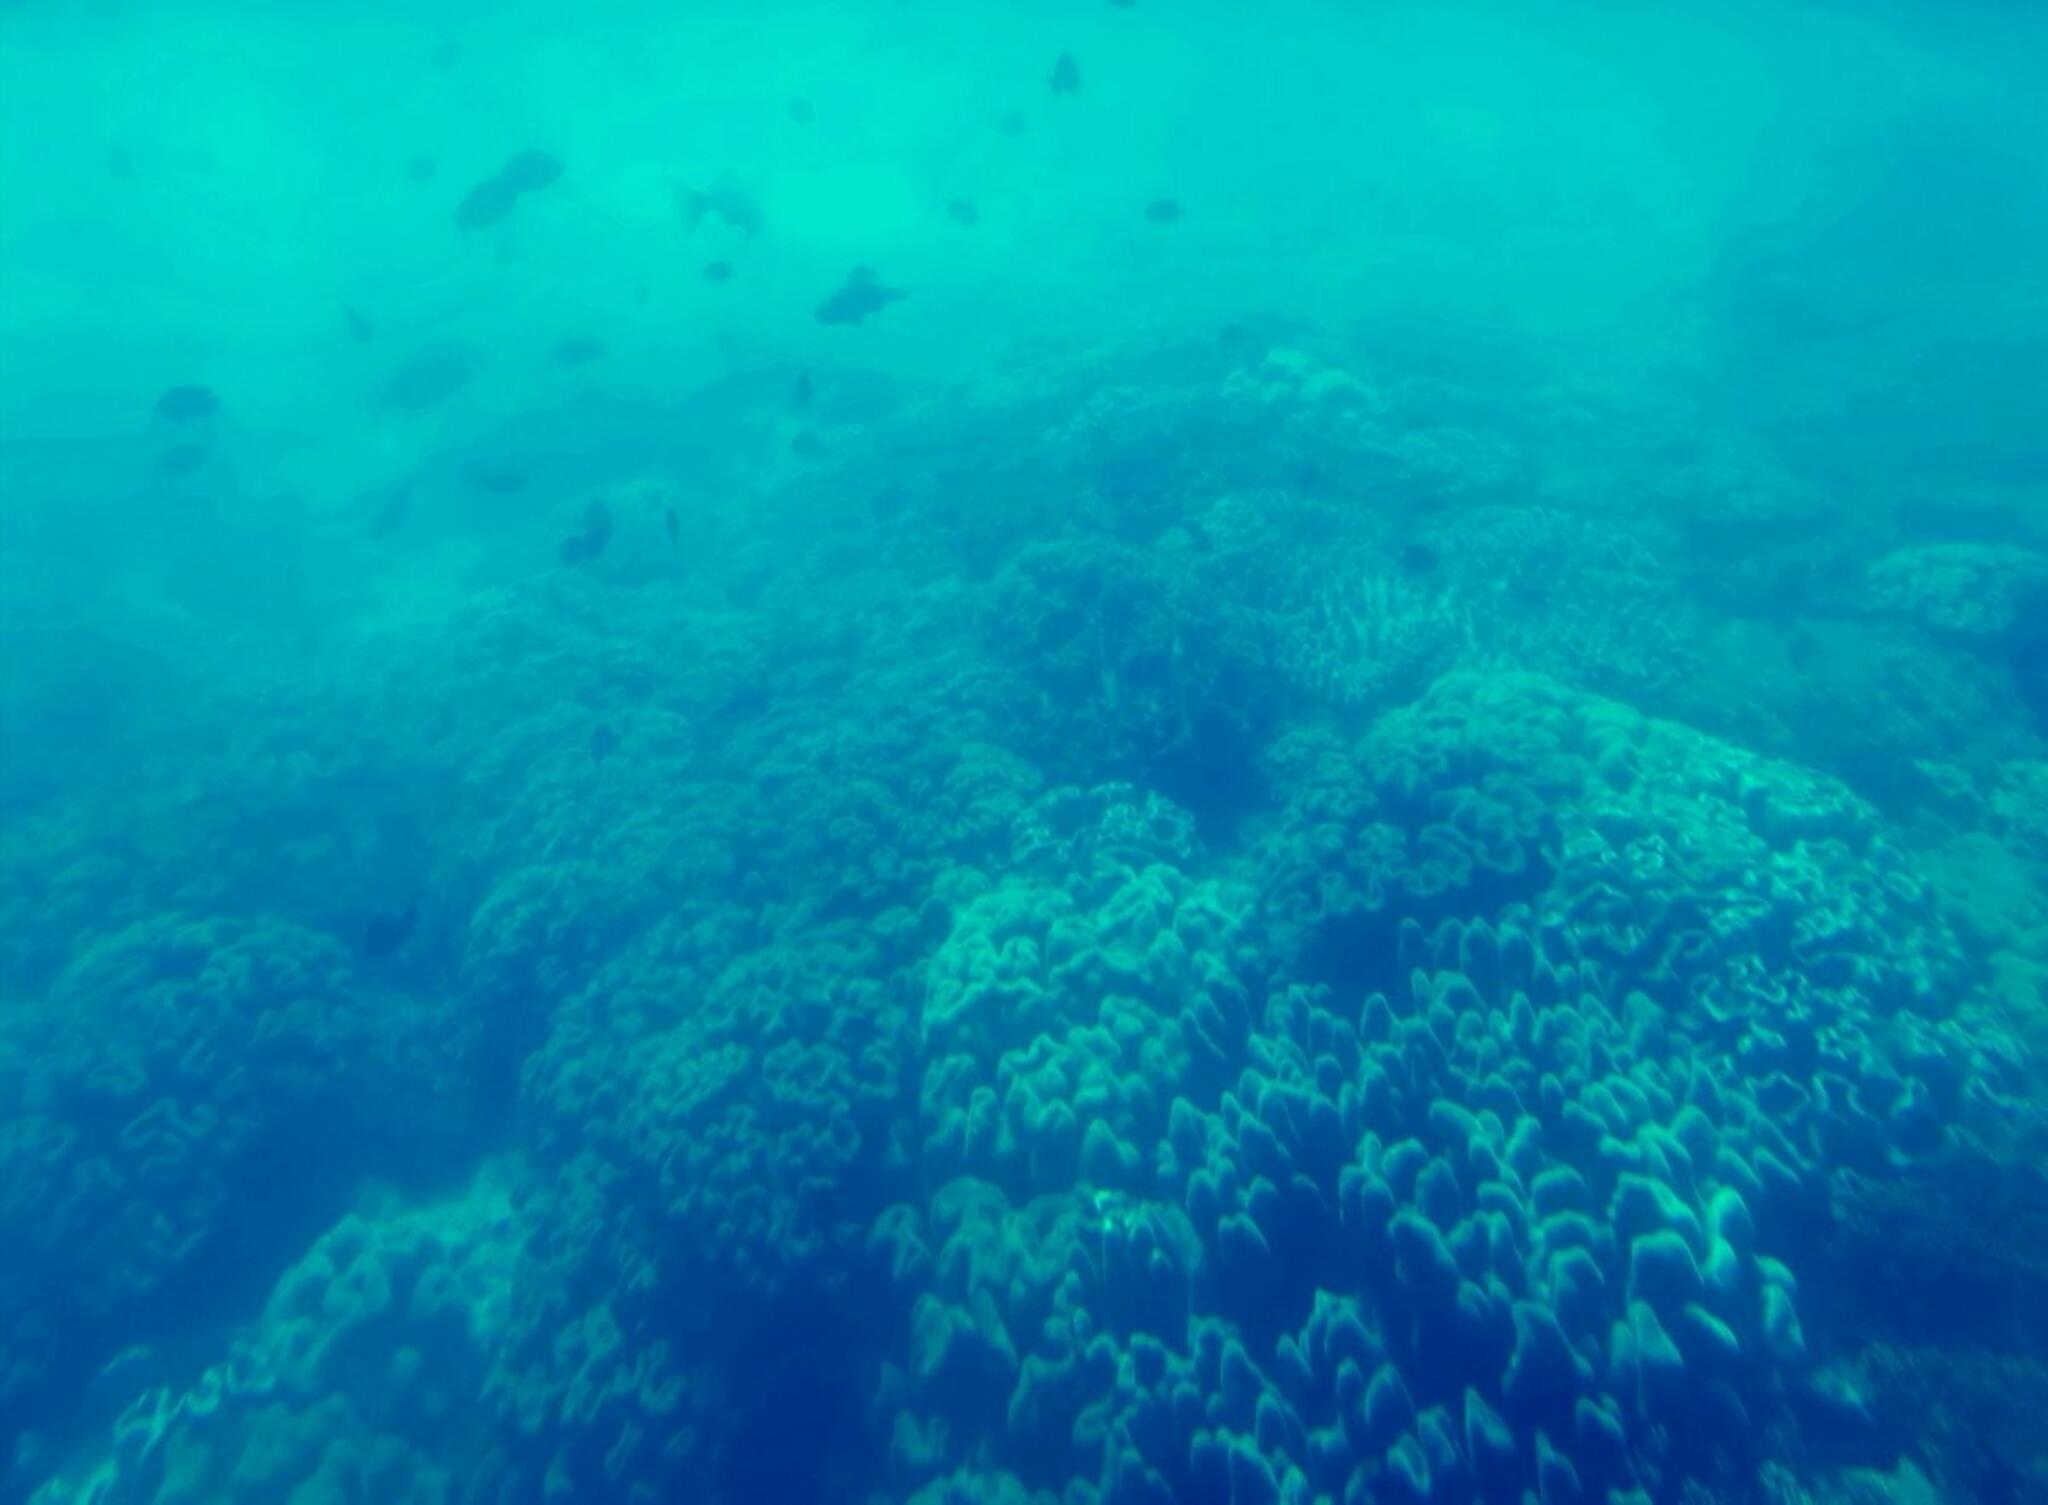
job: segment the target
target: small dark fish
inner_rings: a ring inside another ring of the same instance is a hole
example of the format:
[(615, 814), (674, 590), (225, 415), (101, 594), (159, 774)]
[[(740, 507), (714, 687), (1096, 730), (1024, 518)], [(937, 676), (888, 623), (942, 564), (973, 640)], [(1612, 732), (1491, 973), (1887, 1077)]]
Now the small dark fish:
[(352, 339), (359, 343), (366, 343), (372, 341), (375, 335), (375, 325), (368, 315), (353, 307), (345, 307), (343, 311), (348, 331)]
[(730, 263), (720, 260), (715, 260), (706, 263), (703, 269), (704, 279), (709, 282), (722, 283), (731, 280), (733, 273)]
[(815, 119), (815, 111), (811, 101), (799, 97), (788, 104), (788, 114), (790, 119), (799, 124), (809, 124)]
[(380, 541), (393, 536), (402, 529), (410, 514), (412, 497), (411, 484), (400, 482), (383, 492), (369, 523), (367, 534), (373, 540)]
[(158, 456), (155, 467), (158, 474), (169, 477), (189, 475), (204, 465), (209, 455), (203, 447), (196, 444), (179, 444), (167, 448)]
[(522, 192), (536, 191), (550, 186), (561, 177), (563, 170), (562, 162), (550, 153), (535, 149), (525, 149), (514, 155), (501, 171), (501, 176)]
[(178, 385), (167, 389), (161, 393), (155, 405), (155, 411), (158, 416), (173, 423), (190, 423), (210, 417), (219, 409), (219, 401), (212, 389), (199, 385)]
[(450, 70), (460, 62), (462, 55), (460, 44), (452, 38), (445, 38), (436, 43), (430, 54), (430, 60), (434, 67)]
[(474, 185), (457, 206), (456, 219), (459, 228), (468, 231), (485, 228), (506, 218), (516, 206), (521, 195), (547, 188), (561, 176), (564, 167), (559, 159), (544, 151), (529, 149), (517, 153), (496, 173)]
[(862, 265), (854, 268), (837, 291), (816, 308), (815, 317), (819, 323), (857, 325), (907, 294), (903, 290), (891, 288), (881, 284), (872, 268)]
[(968, 201), (956, 198), (948, 201), (945, 207), (947, 213), (955, 223), (964, 227), (971, 227), (979, 223), (980, 214), (975, 205)]
[(792, 401), (797, 408), (807, 408), (812, 402), (814, 395), (814, 386), (810, 375), (807, 371), (799, 373), (792, 392)]
[(665, 509), (664, 521), (666, 532), (673, 551), (680, 549), (680, 520), (675, 506), (670, 506)]
[(562, 541), (557, 551), (563, 564), (574, 566), (590, 562), (601, 556), (610, 541), (613, 525), (610, 509), (602, 500), (594, 500), (586, 507), (580, 530)]
[(998, 121), (998, 129), (1001, 134), (1008, 137), (1017, 137), (1023, 135), (1027, 127), (1027, 116), (1020, 110), (1012, 110), (1004, 114)]
[(473, 488), (490, 494), (505, 495), (525, 490), (529, 477), (524, 471), (505, 464), (480, 460), (470, 462), (462, 468), (463, 479)]
[(456, 207), (456, 223), (462, 231), (471, 231), (486, 228), (506, 218), (516, 206), (521, 191), (501, 175), (494, 175), (473, 186)]
[(108, 172), (115, 178), (122, 181), (133, 181), (135, 176), (134, 164), (130, 153), (125, 147), (115, 146), (109, 150), (107, 161)]
[(1047, 82), (1053, 94), (1071, 96), (1079, 93), (1080, 88), (1080, 75), (1077, 62), (1070, 52), (1061, 52), (1058, 57)]
[(715, 217), (731, 229), (751, 238), (765, 227), (765, 217), (757, 199), (732, 184), (720, 184), (707, 191), (688, 188), (677, 189), (677, 206), (684, 217), (686, 230), (694, 233), (706, 218)]
[(422, 352), (395, 370), (385, 381), (379, 391), (378, 400), (382, 407), (393, 411), (423, 412), (437, 407), (468, 383), (474, 375), (474, 361), (467, 351), (451, 347), (439, 347)]
[(431, 156), (422, 154), (413, 156), (407, 164), (407, 178), (415, 184), (422, 184), (432, 181), (437, 174), (438, 166), (436, 159)]
[(1183, 211), (1178, 199), (1163, 197), (1150, 201), (1145, 210), (1145, 217), (1153, 223), (1164, 224), (1178, 222), (1182, 217)]
[(827, 455), (827, 448), (820, 436), (814, 431), (807, 429), (795, 434), (790, 443), (790, 450), (798, 457), (804, 460), (813, 462), (821, 460)]
[(1402, 549), (1398, 557), (1400, 568), (1409, 575), (1422, 576), (1434, 574), (1440, 568), (1441, 560), (1436, 550), (1422, 543), (1411, 542)]
[(609, 724), (599, 723), (592, 731), (590, 738), (590, 751), (593, 762), (601, 763), (618, 747), (620, 739), (618, 734)]
[(374, 913), (365, 918), (358, 941), (359, 950), (365, 957), (378, 960), (388, 958), (400, 950), (413, 934), (419, 918), (417, 907), (409, 905), (402, 909)]
[(558, 341), (552, 350), (550, 358), (555, 365), (566, 367), (576, 367), (602, 359), (607, 353), (607, 347), (604, 341), (594, 336), (571, 336)]

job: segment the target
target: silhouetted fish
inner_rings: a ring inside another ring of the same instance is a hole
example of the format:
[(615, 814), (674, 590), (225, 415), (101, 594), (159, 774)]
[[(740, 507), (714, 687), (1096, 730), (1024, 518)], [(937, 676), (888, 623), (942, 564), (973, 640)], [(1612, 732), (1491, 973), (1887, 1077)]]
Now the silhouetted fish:
[(515, 154), (499, 174), (522, 192), (536, 191), (550, 186), (562, 175), (563, 165), (559, 159), (547, 152), (535, 149), (526, 149)]
[(948, 214), (956, 224), (966, 227), (972, 227), (978, 223), (980, 215), (975, 205), (968, 201), (956, 198), (948, 201), (945, 207)]
[(566, 367), (580, 366), (603, 358), (607, 353), (607, 347), (604, 341), (594, 336), (571, 336), (558, 341), (552, 350), (550, 358), (554, 364)]
[(467, 351), (454, 347), (437, 347), (420, 353), (394, 371), (379, 389), (378, 400), (381, 406), (394, 411), (421, 412), (437, 407), (469, 382), (474, 374), (474, 361)]
[(1398, 557), (1401, 569), (1408, 574), (1422, 576), (1435, 573), (1440, 566), (1441, 560), (1436, 550), (1422, 543), (1411, 542), (1402, 549)]
[(797, 433), (790, 442), (791, 451), (801, 459), (814, 462), (823, 459), (827, 452), (824, 442), (815, 431), (806, 429)]
[(498, 462), (477, 460), (467, 463), (462, 470), (463, 478), (472, 488), (492, 494), (504, 495), (524, 490), (528, 483), (528, 475), (518, 468)]
[(706, 263), (703, 269), (703, 275), (706, 281), (720, 283), (729, 281), (734, 273), (730, 263), (720, 260), (715, 260)]
[(420, 154), (412, 157), (407, 164), (407, 176), (412, 183), (421, 184), (431, 181), (435, 178), (438, 168), (436, 160), (431, 156)]
[(409, 905), (402, 909), (373, 913), (364, 920), (357, 946), (365, 957), (372, 959), (385, 959), (396, 953), (413, 934), (419, 918), (417, 907)]
[(594, 762), (601, 763), (619, 744), (619, 735), (609, 724), (599, 723), (592, 731), (590, 739), (590, 752)]
[(175, 477), (189, 474), (203, 466), (207, 459), (207, 452), (202, 446), (195, 444), (178, 444), (165, 449), (158, 457), (155, 468), (159, 474), (169, 477)]
[(676, 508), (671, 505), (665, 509), (664, 521), (666, 532), (673, 551), (680, 549), (680, 521)]
[(799, 98), (789, 102), (788, 113), (790, 118), (798, 124), (810, 124), (815, 116), (814, 106), (807, 99)]
[(1051, 90), (1055, 95), (1076, 95), (1080, 88), (1080, 75), (1077, 62), (1070, 52), (1061, 52), (1058, 57), (1047, 81)]
[(123, 181), (133, 181), (135, 174), (133, 161), (130, 153), (125, 147), (115, 146), (109, 150), (107, 161), (108, 172), (114, 177)]
[(375, 329), (373, 321), (362, 311), (351, 306), (343, 309), (348, 331), (352, 339), (359, 343), (366, 343), (374, 339)]
[(1021, 110), (1012, 110), (1001, 116), (998, 122), (998, 129), (1001, 134), (1011, 137), (1021, 136), (1027, 128), (1027, 117)]
[(580, 530), (562, 541), (557, 550), (563, 564), (575, 566), (590, 562), (602, 554), (609, 543), (613, 527), (610, 509), (602, 500), (592, 500), (585, 509)]
[(907, 295), (903, 290), (890, 288), (880, 283), (872, 268), (862, 265), (854, 268), (837, 291), (816, 308), (815, 317), (819, 323), (858, 325), (877, 312)]
[(677, 205), (684, 218), (686, 230), (694, 232), (707, 217), (715, 217), (739, 233), (752, 237), (764, 228), (765, 218), (757, 200), (736, 186), (722, 183), (708, 190), (682, 188), (677, 190)]
[(430, 60), (434, 66), (445, 70), (452, 68), (460, 62), (462, 54), (460, 44), (452, 38), (444, 38), (437, 42), (430, 54)]
[(807, 408), (812, 402), (814, 395), (814, 388), (811, 376), (808, 372), (799, 372), (792, 391), (792, 401), (797, 408)]
[(486, 228), (509, 215), (522, 195), (549, 187), (562, 175), (563, 167), (559, 159), (544, 151), (529, 149), (517, 153), (496, 173), (476, 184), (457, 206), (456, 223), (464, 231)]
[(1168, 197), (1162, 197), (1152, 201), (1146, 206), (1145, 217), (1155, 223), (1163, 224), (1176, 222), (1182, 218), (1183, 210), (1178, 200)]
[(485, 228), (507, 217), (516, 206), (521, 191), (501, 175), (494, 175), (479, 182), (463, 197), (456, 210), (456, 220), (460, 230), (469, 231)]
[(199, 385), (179, 385), (167, 389), (161, 393), (155, 405), (156, 415), (174, 423), (189, 423), (210, 417), (219, 409), (218, 397), (210, 388)]

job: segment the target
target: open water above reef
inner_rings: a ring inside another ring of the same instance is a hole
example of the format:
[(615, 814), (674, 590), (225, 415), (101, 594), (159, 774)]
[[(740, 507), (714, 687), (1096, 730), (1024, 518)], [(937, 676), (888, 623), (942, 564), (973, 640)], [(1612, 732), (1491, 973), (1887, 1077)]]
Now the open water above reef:
[(2023, 4), (1224, 4), (1217, 0), (321, 5), (0, 4), (0, 1501), (8, 1505), (1713, 1505), (2048, 1502), (2048, 1193), (2041, 1054), (2048, 1027), (2048, 19)]

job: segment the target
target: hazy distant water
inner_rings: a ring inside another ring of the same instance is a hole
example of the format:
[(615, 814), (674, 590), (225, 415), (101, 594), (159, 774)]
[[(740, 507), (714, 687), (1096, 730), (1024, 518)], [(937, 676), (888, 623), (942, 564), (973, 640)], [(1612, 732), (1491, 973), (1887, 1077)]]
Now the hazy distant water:
[(935, 4), (258, 6), (16, 3), (0, 7), (0, 1501), (1285, 1501), (2047, 1499), (2048, 1280), (2038, 1052), (2048, 1036), (2048, 24), (2024, 5)]

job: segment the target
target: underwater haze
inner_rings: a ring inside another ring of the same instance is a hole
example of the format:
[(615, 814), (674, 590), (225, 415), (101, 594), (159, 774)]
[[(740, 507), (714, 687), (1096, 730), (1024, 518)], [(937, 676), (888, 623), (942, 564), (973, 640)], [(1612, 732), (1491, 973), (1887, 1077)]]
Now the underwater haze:
[(2048, 10), (2016, 0), (1267, 0), (0, 1), (0, 1505), (2048, 1505)]

